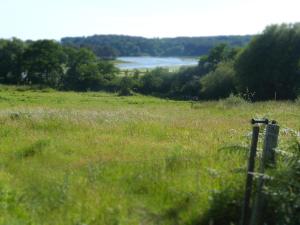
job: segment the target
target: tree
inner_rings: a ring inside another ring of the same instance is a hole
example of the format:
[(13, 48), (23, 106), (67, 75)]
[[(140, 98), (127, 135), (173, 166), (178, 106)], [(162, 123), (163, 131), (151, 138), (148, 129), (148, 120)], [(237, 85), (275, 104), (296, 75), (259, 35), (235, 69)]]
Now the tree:
[(234, 79), (235, 73), (233, 66), (233, 62), (221, 62), (214, 71), (212, 71), (200, 79), (201, 93), (200, 92), (201, 97), (205, 98), (206, 99), (216, 99), (225, 98), (235, 91)]
[[(86, 89), (83, 84), (82, 81), (84, 77), (81, 73), (87, 70), (88, 69), (81, 66), (83, 65), (96, 64), (96, 57), (91, 50), (83, 48), (78, 49), (70, 47), (66, 47), (64, 50), (67, 56), (67, 60), (66, 69), (67, 71), (63, 78), (63, 85), (65, 89), (70, 90), (82, 90)], [(92, 70), (91, 66), (88, 70)], [(94, 68), (95, 70), (95, 66), (93, 66)]]
[(87, 47), (94, 51), (97, 56), (101, 58), (110, 58), (114, 56), (139, 56), (143, 55), (160, 56), (198, 56), (207, 54), (210, 49), (221, 43), (226, 43), (231, 46), (243, 46), (248, 43), (252, 36), (227, 36), (205, 37), (189, 37), (167, 38), (148, 38), (119, 35), (93, 35), (95, 36), (83, 37), (72, 37), (62, 38), (61, 42), (64, 46)]
[(120, 88), (119, 95), (123, 96), (127, 96), (132, 95), (132, 89), (134, 85), (133, 80), (134, 79), (127, 76), (125, 76), (121, 78), (120, 83)]
[(141, 84), (140, 91), (145, 94), (152, 94), (157, 93), (161, 94), (166, 93), (168, 92), (168, 88), (166, 88), (166, 84), (170, 82), (166, 82), (170, 73), (169, 73), (168, 69), (161, 68), (157, 68), (148, 72), (143, 76), (140, 78)]
[(25, 43), (18, 39), (15, 38), (11, 40), (1, 40), (0, 47), (0, 81), (1, 83), (12, 84), (17, 84), (22, 82), (22, 58), (25, 48)]
[(81, 91), (106, 89), (110, 81), (114, 79), (117, 70), (114, 65), (106, 61), (99, 60), (96, 56), (91, 50), (83, 48), (77, 49), (68, 47), (64, 49), (67, 55), (67, 62), (66, 66), (67, 70), (63, 80), (64, 88), (71, 90), (79, 90)]
[(240, 53), (235, 64), (235, 68), (237, 73), (237, 85), (239, 92), (244, 92), (248, 89), (250, 92), (255, 93), (255, 99), (260, 100), (274, 99), (275, 95), (277, 99), (294, 99), (300, 86), (299, 60), (300, 58), (300, 24), (284, 24), (280, 25), (273, 25), (266, 28), (262, 34), (253, 39), (249, 45)]
[(200, 85), (199, 81), (200, 77), (204, 75), (203, 71), (199, 72), (199, 67), (182, 67), (179, 71), (175, 73), (171, 79), (168, 80), (171, 82), (170, 87), (169, 95), (173, 97), (176, 97), (182, 99), (198, 98), (199, 97)]
[(23, 55), (23, 65), (25, 74), (25, 82), (28, 84), (40, 84), (49, 86), (53, 87), (57, 87), (61, 84), (61, 80), (63, 76), (66, 59), (66, 55), (65, 55), (61, 45), (55, 41), (49, 40), (42, 40), (31, 43), (25, 51)]
[(99, 70), (97, 63), (90, 63), (86, 64), (82, 64), (78, 65), (77, 72), (78, 85), (77, 87), (81, 90), (92, 90), (96, 91), (99, 90), (101, 85), (103, 81), (103, 79), (102, 75)]
[(233, 60), (239, 51), (239, 49), (230, 47), (225, 43), (222, 43), (217, 45), (211, 49), (210, 50), (208, 55), (205, 55), (200, 58), (198, 66), (201, 72), (203, 73), (207, 73), (215, 70), (220, 62), (229, 61), (229, 60)]

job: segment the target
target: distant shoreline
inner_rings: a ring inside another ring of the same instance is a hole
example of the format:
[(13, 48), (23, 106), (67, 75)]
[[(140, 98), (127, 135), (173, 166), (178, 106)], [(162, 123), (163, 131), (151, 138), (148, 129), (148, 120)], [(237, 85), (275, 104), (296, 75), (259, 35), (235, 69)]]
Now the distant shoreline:
[(170, 68), (174, 68), (174, 67), (178, 68), (184, 66), (193, 66), (197, 65), (198, 61), (198, 57), (161, 57), (143, 56), (139, 57), (132, 56), (128, 57), (118, 57), (114, 63), (118, 68), (122, 70), (143, 69), (153, 69), (157, 67)]

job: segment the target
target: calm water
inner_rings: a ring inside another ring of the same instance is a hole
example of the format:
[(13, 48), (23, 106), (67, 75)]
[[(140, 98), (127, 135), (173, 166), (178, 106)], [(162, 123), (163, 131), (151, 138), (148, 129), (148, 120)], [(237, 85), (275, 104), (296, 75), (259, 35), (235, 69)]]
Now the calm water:
[(126, 63), (121, 63), (116, 66), (121, 69), (148, 69), (158, 67), (173, 67), (188, 66), (197, 65), (198, 61), (196, 58), (189, 58), (169, 57), (118, 57), (117, 59), (125, 62)]

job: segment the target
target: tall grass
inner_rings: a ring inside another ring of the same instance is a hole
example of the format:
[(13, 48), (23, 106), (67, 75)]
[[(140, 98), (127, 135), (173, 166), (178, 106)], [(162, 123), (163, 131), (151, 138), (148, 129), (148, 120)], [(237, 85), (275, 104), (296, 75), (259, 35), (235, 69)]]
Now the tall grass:
[[(136, 96), (125, 97), (104, 93), (43, 92), (34, 90), (21, 91), (16, 88), (1, 87), (0, 102), (0, 224), (159, 224), (199, 224), (212, 206), (211, 200), (216, 194), (232, 184), (243, 184), (244, 180), (247, 154), (246, 149), (233, 146), (248, 146), (249, 119), (253, 117), (266, 116), (279, 120), (282, 127), (291, 127), (296, 130), (300, 128), (300, 108), (290, 102), (278, 102), (258, 103), (226, 108), (220, 107), (218, 102), (202, 102), (200, 107), (191, 108), (190, 103), (157, 99), (152, 97)], [(280, 142), (283, 146), (291, 137), (283, 134)]]

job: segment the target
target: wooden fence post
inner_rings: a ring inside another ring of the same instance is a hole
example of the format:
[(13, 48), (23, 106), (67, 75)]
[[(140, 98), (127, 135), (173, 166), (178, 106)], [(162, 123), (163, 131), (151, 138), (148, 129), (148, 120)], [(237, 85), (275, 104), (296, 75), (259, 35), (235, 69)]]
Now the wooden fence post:
[(241, 225), (248, 225), (249, 223), (250, 202), (252, 190), (253, 176), (253, 175), (255, 164), (255, 159), (256, 155), (257, 147), (259, 132), (259, 127), (256, 123), (253, 127), (252, 132), (252, 138), (250, 150), (250, 154), (248, 163), (247, 174), (245, 191), (242, 212), (241, 221)]
[(275, 165), (275, 149), (277, 146), (279, 130), (279, 126), (276, 124), (268, 124), (266, 128), (266, 132), (265, 136), (264, 145), (261, 162), (260, 165), (259, 173), (260, 173), (257, 185), (257, 190), (255, 201), (253, 205), (253, 208), (251, 218), (250, 225), (260, 225), (261, 223), (262, 218), (262, 214), (265, 207), (265, 196), (263, 192), (264, 182), (264, 177), (265, 167), (268, 165)]
[(265, 136), (264, 147), (265, 161), (265, 165), (269, 165), (271, 164), (275, 165), (275, 148), (277, 147), (279, 131), (279, 126), (276, 124), (268, 124), (266, 128), (266, 132)]

